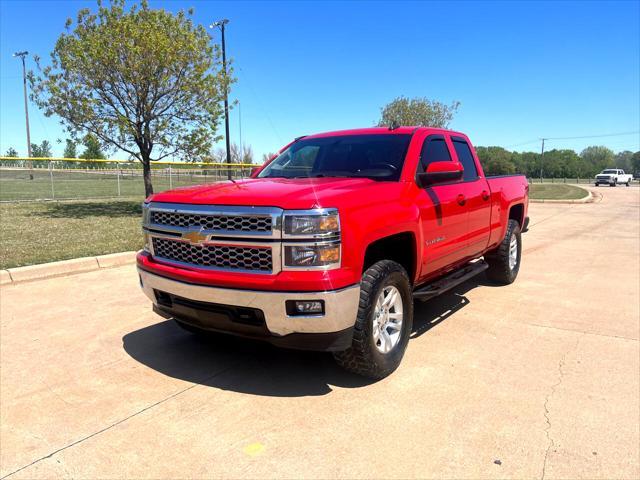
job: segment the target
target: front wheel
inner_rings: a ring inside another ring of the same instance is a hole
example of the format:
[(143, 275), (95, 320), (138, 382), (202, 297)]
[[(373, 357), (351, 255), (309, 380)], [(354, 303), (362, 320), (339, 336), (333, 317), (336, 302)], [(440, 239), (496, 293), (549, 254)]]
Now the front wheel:
[(631, 182), (629, 179), (626, 183), (626, 186), (629, 187), (630, 187), (631, 183)]
[(485, 255), (485, 260), (488, 264), (487, 277), (491, 280), (497, 283), (506, 285), (514, 282), (518, 274), (520, 266), (522, 249), (521, 240), (521, 232), (519, 223), (514, 220), (509, 220), (506, 233), (504, 238), (498, 247)]
[(599, 184), (597, 181), (595, 184), (595, 187), (598, 187), (599, 185)]
[(384, 260), (376, 263), (366, 270), (362, 277), (360, 298), (351, 347), (344, 351), (334, 353), (334, 357), (339, 365), (351, 372), (374, 379), (380, 379), (389, 375), (399, 366), (404, 355), (412, 328), (413, 316), (413, 301), (410, 281), (404, 268), (398, 263), (388, 260)]

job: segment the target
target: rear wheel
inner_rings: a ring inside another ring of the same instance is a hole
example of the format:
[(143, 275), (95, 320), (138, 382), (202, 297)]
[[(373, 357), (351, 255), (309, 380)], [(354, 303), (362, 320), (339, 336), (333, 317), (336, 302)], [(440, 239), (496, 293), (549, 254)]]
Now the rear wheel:
[(599, 185), (599, 184), (597, 181), (595, 184), (595, 187), (598, 187)]
[(518, 222), (514, 220), (509, 220), (506, 233), (504, 238), (498, 247), (485, 255), (485, 260), (489, 267), (487, 270), (487, 277), (494, 282), (502, 284), (509, 284), (514, 282), (519, 271), (521, 260), (521, 235), (520, 226)]
[(412, 328), (413, 314), (413, 300), (409, 278), (404, 268), (398, 263), (388, 260), (376, 262), (362, 276), (360, 300), (351, 347), (343, 352), (334, 352), (334, 357), (339, 365), (351, 372), (375, 379), (381, 379), (392, 373), (399, 365), (405, 352)]

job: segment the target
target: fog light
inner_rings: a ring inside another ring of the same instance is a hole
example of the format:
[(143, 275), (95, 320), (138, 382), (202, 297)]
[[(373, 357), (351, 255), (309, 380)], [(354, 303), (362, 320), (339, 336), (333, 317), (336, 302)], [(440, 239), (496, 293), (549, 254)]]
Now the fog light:
[(320, 315), (324, 314), (324, 300), (287, 300), (286, 303), (286, 311), (289, 316), (316, 315)]

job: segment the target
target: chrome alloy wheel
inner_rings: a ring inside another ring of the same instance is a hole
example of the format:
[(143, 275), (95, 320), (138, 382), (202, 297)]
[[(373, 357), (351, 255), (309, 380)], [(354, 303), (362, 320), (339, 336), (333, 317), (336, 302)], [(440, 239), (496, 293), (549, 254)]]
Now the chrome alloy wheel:
[(387, 353), (393, 349), (398, 343), (400, 339), (403, 317), (403, 308), (402, 297), (398, 289), (394, 286), (386, 286), (382, 290), (377, 299), (375, 309), (373, 315), (373, 339), (377, 349), (382, 353)]
[(518, 240), (516, 235), (512, 235), (509, 248), (509, 266), (510, 270), (514, 270), (517, 264), (518, 250)]

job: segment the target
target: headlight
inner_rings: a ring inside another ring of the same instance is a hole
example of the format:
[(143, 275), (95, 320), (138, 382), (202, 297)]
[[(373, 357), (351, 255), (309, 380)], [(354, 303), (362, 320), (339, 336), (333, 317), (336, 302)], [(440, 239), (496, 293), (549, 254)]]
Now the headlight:
[(143, 247), (144, 251), (148, 252), (149, 253), (151, 252), (150, 243), (151, 242), (149, 234), (145, 231), (143, 233), (143, 242), (144, 246)]
[(145, 226), (149, 224), (150, 218), (150, 211), (149, 204), (147, 203), (143, 203), (142, 206), (142, 222)]
[(284, 246), (284, 268), (303, 269), (323, 269), (338, 268), (340, 265), (340, 243), (332, 242), (327, 244), (309, 244), (293, 245), (289, 244)]
[(334, 209), (321, 209), (313, 211), (289, 212), (285, 212), (284, 217), (284, 236), (311, 237), (322, 237), (334, 235), (340, 233), (340, 225), (338, 212)]

